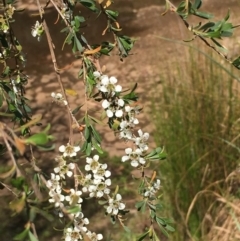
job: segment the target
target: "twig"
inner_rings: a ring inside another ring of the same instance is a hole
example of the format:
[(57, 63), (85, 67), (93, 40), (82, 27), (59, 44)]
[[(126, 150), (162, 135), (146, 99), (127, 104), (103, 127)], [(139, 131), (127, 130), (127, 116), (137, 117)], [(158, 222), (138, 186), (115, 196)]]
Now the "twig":
[(69, 127), (70, 134), (69, 137), (69, 144), (73, 143), (72, 142), (73, 133), (72, 124), (72, 120), (71, 115), (69, 111), (70, 108), (68, 103), (66, 94), (63, 85), (57, 64), (56, 57), (54, 51), (53, 45), (50, 33), (46, 22), (44, 18), (43, 17), (43, 9), (41, 8), (39, 0), (36, 0), (37, 2), (39, 13), (41, 17), (43, 26), (45, 31), (49, 48), (52, 60), (54, 67), (55, 72), (57, 76), (58, 82), (60, 86), (64, 98), (67, 102), (67, 104), (66, 106), (68, 115)]
[(39, 240), (38, 237), (36, 230), (35, 225), (34, 223), (31, 223), (31, 227), (33, 231), (33, 233), (37, 240)]

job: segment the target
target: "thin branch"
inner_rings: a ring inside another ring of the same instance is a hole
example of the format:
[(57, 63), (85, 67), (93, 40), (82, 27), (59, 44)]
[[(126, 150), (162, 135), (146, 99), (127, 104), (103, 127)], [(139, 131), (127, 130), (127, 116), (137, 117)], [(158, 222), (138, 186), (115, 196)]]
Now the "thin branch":
[(40, 4), (39, 0), (36, 0), (37, 2), (38, 7), (40, 16), (41, 16), (42, 22), (46, 35), (49, 48), (52, 60), (54, 67), (55, 73), (56, 73), (59, 85), (60, 85), (61, 91), (65, 100), (67, 101), (67, 105), (66, 106), (68, 115), (69, 127), (70, 134), (69, 137), (69, 142), (71, 145), (73, 135), (72, 122), (71, 114), (70, 114), (69, 110), (70, 108), (68, 103), (66, 94), (63, 85), (60, 74), (57, 64), (56, 58), (51, 37), (47, 24), (44, 18), (43, 19), (43, 14), (44, 12)]

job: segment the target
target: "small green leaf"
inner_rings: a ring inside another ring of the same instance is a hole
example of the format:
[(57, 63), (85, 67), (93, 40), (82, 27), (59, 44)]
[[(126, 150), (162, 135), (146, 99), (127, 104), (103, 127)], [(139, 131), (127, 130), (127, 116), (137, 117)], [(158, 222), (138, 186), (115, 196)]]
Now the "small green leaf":
[(23, 193), (21, 198), (17, 199), (15, 199), (9, 203), (9, 206), (11, 210), (17, 213), (19, 213), (24, 209), (25, 205), (25, 200), (26, 196), (25, 193)]
[(213, 18), (213, 15), (212, 14), (203, 12), (196, 11), (195, 10), (194, 15), (200, 17), (204, 19), (209, 19)]
[(173, 226), (168, 225), (164, 228), (170, 232), (175, 232), (175, 228), (171, 227)]
[(39, 241), (30, 230), (28, 233), (28, 235), (30, 239), (30, 241)]
[(105, 10), (105, 12), (109, 18), (113, 20), (114, 21), (116, 21), (119, 14), (117, 11), (107, 10)]
[(96, 6), (96, 5), (95, 1), (91, 0), (78, 0), (78, 2), (79, 2), (85, 7), (89, 9), (94, 12), (98, 13), (99, 11), (99, 10)]
[(72, 112), (73, 115), (76, 115), (79, 111), (83, 105), (80, 105), (76, 107)]
[(24, 177), (20, 176), (21, 177), (13, 178), (11, 179), (11, 183), (13, 187), (17, 188), (19, 190), (23, 190), (23, 185), (27, 184), (26, 183)]
[(20, 233), (15, 236), (14, 236), (13, 240), (21, 241), (25, 239), (27, 237), (29, 230), (27, 227), (26, 229), (25, 229)]
[(238, 56), (232, 63), (234, 67), (237, 67), (235, 68), (240, 69), (240, 56)]
[(90, 127), (86, 127), (84, 131), (84, 136), (86, 140), (89, 140), (91, 131), (91, 128)]
[(148, 231), (142, 234), (138, 237), (137, 236), (137, 241), (142, 241), (143, 240), (149, 235), (150, 231), (149, 229)]
[(97, 202), (101, 205), (104, 205), (109, 202), (105, 200), (100, 200)]
[(49, 136), (45, 133), (38, 133), (36, 134), (35, 134), (26, 139), (25, 140), (26, 143), (34, 145), (44, 145), (48, 143), (51, 136)]
[(96, 149), (99, 154), (103, 154), (104, 153), (101, 147), (95, 140), (96, 139), (92, 139), (92, 144), (95, 149)]
[(127, 226), (123, 225), (124, 230), (129, 234), (131, 233), (131, 231)]
[(195, 0), (192, 6), (194, 9), (199, 9), (200, 8), (202, 4), (202, 0)]
[(87, 143), (87, 145), (86, 152), (85, 152), (87, 156), (90, 156), (92, 149), (92, 144), (91, 143)]
[(81, 209), (79, 205), (78, 205), (71, 207), (67, 208), (68, 213), (73, 214), (75, 214), (81, 211)]

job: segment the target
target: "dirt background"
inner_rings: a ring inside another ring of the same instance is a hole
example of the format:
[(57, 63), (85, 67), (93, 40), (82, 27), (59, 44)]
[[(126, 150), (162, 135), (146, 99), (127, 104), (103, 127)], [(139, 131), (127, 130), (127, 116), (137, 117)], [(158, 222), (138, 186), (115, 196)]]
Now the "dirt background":
[[(133, 86), (137, 81), (139, 86), (137, 91), (141, 97), (139, 102), (144, 108), (145, 113), (149, 111), (147, 107), (151, 100), (155, 87), (161, 83), (160, 75), (167, 74), (175, 69), (171, 65), (171, 61), (181, 56), (183, 48), (178, 44), (159, 39), (158, 36), (178, 40), (189, 39), (191, 36), (179, 18), (173, 13), (169, 13), (164, 16), (160, 16), (165, 11), (164, 1), (152, 0), (145, 1), (141, 0), (136, 1), (130, 0), (116, 0), (110, 9), (116, 9), (120, 12), (119, 21), (123, 29), (123, 34), (131, 36), (137, 40), (130, 56), (122, 62), (116, 52), (109, 57), (103, 57), (100, 63), (106, 67), (105, 74), (117, 76), (120, 84), (125, 88)], [(26, 91), (26, 95), (30, 100), (35, 113), (43, 113), (43, 125), (49, 122), (52, 125), (51, 132), (58, 141), (59, 145), (67, 142), (67, 136), (68, 130), (66, 114), (61, 107), (53, 103), (50, 96), (51, 92), (56, 92), (60, 91), (49, 53), (45, 36), (39, 41), (31, 36), (31, 28), (38, 19), (35, 1), (24, 1), (23, 2), (25, 9), (24, 13), (17, 13), (15, 18), (18, 25), (14, 26), (15, 31), (23, 47), (27, 59), (26, 72), (30, 78)], [(69, 46), (66, 46), (64, 51), (56, 51), (58, 66), (63, 68), (73, 62), (74, 66), (61, 74), (64, 83), (64, 87), (76, 90), (79, 94), (75, 97), (69, 97), (70, 102), (73, 110), (79, 104), (83, 104), (84, 98), (84, 87), (81, 80), (77, 78), (80, 63), (73, 58)], [(240, 5), (237, 0), (205, 0), (202, 7), (215, 15), (215, 19), (222, 19), (226, 14), (228, 8), (231, 8), (231, 20), (234, 24), (238, 24), (240, 17), (238, 16)], [(102, 17), (96, 19), (95, 15), (88, 11), (79, 9), (88, 21), (88, 26), (82, 29), (90, 44), (98, 43), (102, 40), (111, 40), (112, 36), (102, 36), (101, 34), (106, 26), (106, 20)], [(107, 120), (104, 120), (103, 129), (101, 126), (101, 133), (103, 136), (103, 147), (112, 155), (122, 155), (124, 152), (124, 144), (119, 145), (119, 141), (108, 128), (106, 124)], [(51, 5), (46, 11), (45, 17), (49, 26), (52, 37), (56, 50), (60, 50), (64, 40), (64, 34), (59, 33), (64, 26), (61, 24), (54, 24), (57, 18), (57, 14), (52, 11)], [(154, 129), (151, 123), (151, 115), (145, 115), (141, 114), (140, 118), (141, 122), (141, 127), (146, 131), (152, 132)], [(223, 42), (231, 47), (231, 55), (236, 55), (235, 50), (238, 47), (240, 38), (234, 37), (232, 41)], [(89, 104), (96, 117), (100, 116), (102, 109), (98, 104), (94, 103)], [(193, 44), (202, 48), (204, 44), (197, 40)], [(192, 19), (196, 23), (203, 20), (196, 19)], [(78, 115), (79, 120), (83, 115), (83, 112)], [(179, 61), (188, 61), (183, 58), (179, 58)], [(240, 36), (237, 32), (234, 36)], [(158, 97), (161, 98), (161, 92)]]

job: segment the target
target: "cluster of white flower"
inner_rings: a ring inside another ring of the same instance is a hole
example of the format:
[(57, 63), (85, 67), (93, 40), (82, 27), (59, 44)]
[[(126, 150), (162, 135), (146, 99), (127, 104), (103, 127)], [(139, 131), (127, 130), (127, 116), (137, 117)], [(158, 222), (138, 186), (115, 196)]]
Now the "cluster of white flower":
[(94, 154), (93, 158), (87, 157), (86, 160), (87, 164), (85, 166), (85, 170), (89, 172), (91, 172), (81, 179), (81, 183), (83, 187), (82, 190), (83, 192), (87, 192), (89, 193), (89, 197), (95, 197), (100, 198), (104, 196), (106, 197), (108, 201), (107, 200), (108, 205), (105, 206), (106, 210), (107, 213), (111, 215), (117, 215), (119, 211), (119, 210), (123, 210), (125, 208), (125, 204), (121, 202), (122, 198), (120, 194), (117, 193), (114, 197), (109, 197), (110, 191), (111, 180), (109, 177), (111, 176), (111, 172), (107, 169), (107, 164), (103, 164), (99, 163), (99, 156)]
[(90, 239), (88, 240), (95, 241), (101, 240), (103, 239), (103, 235), (101, 234), (97, 234), (94, 232), (89, 231), (87, 227), (85, 226), (89, 224), (89, 222), (88, 218), (85, 218), (82, 212), (77, 212), (79, 213), (75, 214), (73, 218), (74, 218), (73, 226), (68, 227), (64, 229), (64, 237), (65, 241), (75, 241), (84, 240), (83, 234), (84, 236), (84, 234)]
[(146, 161), (144, 157), (145, 154), (148, 149), (148, 145), (147, 142), (149, 137), (149, 133), (143, 133), (141, 129), (138, 132), (138, 136), (135, 136), (133, 132), (134, 126), (140, 123), (136, 116), (140, 113), (141, 109), (139, 106), (130, 106), (128, 103), (126, 106), (124, 99), (120, 98), (120, 94), (122, 90), (121, 86), (117, 84), (117, 79), (114, 77), (109, 77), (105, 75), (101, 75), (101, 73), (96, 70), (93, 74), (98, 82), (96, 86), (102, 94), (103, 98), (102, 106), (106, 112), (109, 119), (116, 119), (119, 123), (118, 132), (119, 130), (119, 137), (131, 141), (135, 144), (135, 148), (126, 148), (125, 151), (126, 155), (122, 156), (122, 162), (130, 161), (132, 166), (135, 167), (146, 165)]
[[(65, 146), (63, 145), (59, 147), (59, 151), (62, 152), (62, 155), (57, 157), (56, 160), (58, 164), (54, 169), (54, 173), (51, 173), (51, 179), (47, 181), (47, 186), (49, 190), (49, 202), (54, 204), (55, 208), (57, 208), (59, 212), (59, 216), (61, 219), (64, 215), (61, 209), (71, 206), (78, 206), (79, 211), (83, 209), (81, 205), (83, 201), (82, 196), (82, 191), (76, 189), (72, 189), (62, 188), (63, 184), (66, 177), (73, 177), (73, 170), (76, 164), (72, 163), (67, 164), (66, 160), (64, 158), (68, 157), (72, 157), (76, 156), (78, 151), (80, 151), (80, 147), (68, 144)], [(65, 241), (74, 241), (83, 240), (84, 234), (88, 236), (89, 240), (93, 241), (102, 240), (103, 238), (102, 234), (97, 234), (88, 230), (89, 229), (85, 226), (89, 224), (89, 220), (84, 217), (83, 213), (80, 211), (74, 214), (69, 214), (72, 216), (73, 222), (72, 226), (66, 227), (64, 230), (64, 237)], [(107, 193), (111, 192), (101, 189), (102, 182), (105, 177), (108, 177), (112, 174), (106, 170), (107, 166), (106, 164), (101, 164), (97, 163), (99, 157), (95, 155), (93, 159), (87, 157), (87, 164), (85, 169), (94, 171), (95, 180), (101, 180), (98, 182), (94, 181), (96, 188), (91, 187), (91, 194), (93, 193), (97, 195), (91, 195), (89, 196), (94, 196), (101, 197), (100, 189)], [(105, 185), (109, 186), (109, 178), (105, 182), (104, 180)], [(92, 179), (88, 177), (89, 181)]]
[(64, 2), (63, 5), (61, 9), (61, 11), (66, 20), (69, 20), (67, 21), (71, 20), (72, 15), (72, 11)]
[(55, 102), (60, 104), (67, 105), (68, 103), (63, 97), (61, 93), (57, 93), (53, 92), (52, 91), (51, 96)]
[(155, 196), (157, 192), (160, 188), (160, 181), (158, 178), (157, 180), (147, 187), (147, 188), (144, 193), (144, 196), (150, 198), (156, 198), (156, 196)]

